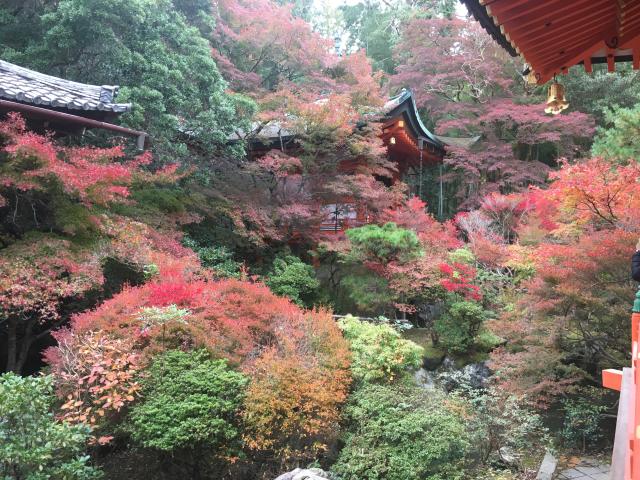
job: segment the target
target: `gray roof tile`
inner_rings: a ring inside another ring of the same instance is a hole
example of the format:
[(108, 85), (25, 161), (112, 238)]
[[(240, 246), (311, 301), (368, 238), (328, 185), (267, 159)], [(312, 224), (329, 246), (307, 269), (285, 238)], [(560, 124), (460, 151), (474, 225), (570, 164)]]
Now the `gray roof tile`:
[(119, 113), (126, 112), (131, 109), (131, 104), (113, 103), (118, 90), (118, 86), (97, 86), (75, 82), (47, 75), (0, 60), (0, 98), (43, 106), (89, 111), (103, 111)]

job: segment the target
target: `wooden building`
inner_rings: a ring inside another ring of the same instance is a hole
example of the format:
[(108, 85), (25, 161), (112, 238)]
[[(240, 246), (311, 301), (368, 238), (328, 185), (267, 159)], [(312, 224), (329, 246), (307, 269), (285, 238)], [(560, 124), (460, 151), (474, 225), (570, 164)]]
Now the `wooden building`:
[[(382, 126), (381, 138), (387, 149), (388, 156), (397, 166), (397, 172), (391, 183), (404, 179), (409, 175), (421, 175), (422, 171), (430, 166), (442, 164), (448, 146), (468, 148), (477, 141), (480, 137), (464, 138), (455, 138), (438, 136), (429, 131), (422, 121), (413, 96), (409, 90), (402, 90), (399, 94), (389, 99), (376, 115), (372, 116), (369, 121), (381, 122)], [(266, 123), (254, 123), (251, 133), (237, 132), (229, 137), (229, 141), (247, 141), (248, 159), (255, 159), (273, 149), (277, 149), (293, 155), (300, 149), (295, 132), (284, 127), (277, 120)], [(324, 205), (325, 219), (320, 226), (320, 231), (336, 233), (352, 227), (368, 223), (369, 216), (365, 208), (355, 204), (352, 199), (344, 198), (338, 203), (329, 203)], [(353, 165), (341, 165), (345, 172), (355, 169)]]
[(387, 147), (389, 158), (398, 165), (398, 179), (404, 178), (410, 173), (417, 174), (425, 167), (442, 163), (448, 147), (452, 146), (465, 148), (469, 148), (479, 140), (480, 136), (470, 137), (448, 137), (436, 135), (430, 132), (422, 121), (413, 96), (409, 90), (402, 90), (400, 94), (388, 100), (383, 108), (383, 115), (380, 121), (383, 123), (383, 142)]
[(57, 135), (81, 133), (86, 129), (98, 128), (137, 138), (137, 147), (143, 149), (146, 137), (146, 133), (119, 126), (112, 123), (121, 113), (128, 112), (132, 104), (115, 102), (119, 87), (109, 85), (97, 86), (75, 82), (44, 74), (0, 60), (0, 115), (4, 116), (9, 112), (19, 112), (28, 122), (30, 127), (36, 130), (53, 132)]

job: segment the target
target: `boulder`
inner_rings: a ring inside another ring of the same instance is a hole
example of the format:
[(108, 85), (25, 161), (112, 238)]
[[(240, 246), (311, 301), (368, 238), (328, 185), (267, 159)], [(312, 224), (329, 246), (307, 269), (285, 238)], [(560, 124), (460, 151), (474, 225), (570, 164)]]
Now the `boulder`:
[(305, 469), (297, 468), (290, 472), (278, 476), (275, 480), (329, 480), (329, 474), (318, 468), (313, 468)]
[(501, 459), (505, 463), (509, 465), (515, 465), (518, 461), (518, 455), (511, 449), (507, 447), (501, 447), (498, 452)]
[(536, 476), (536, 480), (551, 480), (555, 472), (557, 465), (557, 461), (551, 453), (547, 451)]

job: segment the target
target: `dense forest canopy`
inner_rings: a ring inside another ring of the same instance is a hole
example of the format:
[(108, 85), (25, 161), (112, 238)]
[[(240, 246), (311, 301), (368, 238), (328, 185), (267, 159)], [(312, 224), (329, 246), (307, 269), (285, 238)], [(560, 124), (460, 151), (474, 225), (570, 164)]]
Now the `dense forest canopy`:
[[(545, 114), (546, 88), (526, 83), (520, 59), (511, 57), (453, 0), (368, 0), (349, 2), (255, 0), (7, 0), (0, 2), (0, 60), (68, 80), (94, 85), (120, 85), (117, 100), (133, 105), (112, 122), (147, 133), (150, 140), (142, 153), (128, 137), (98, 129), (66, 133), (13, 112), (0, 119), (0, 369), (0, 476), (13, 479), (159, 478), (164, 479), (273, 479), (296, 468), (313, 468), (314, 479), (377, 480), (532, 479), (547, 449), (559, 458), (610, 453), (616, 398), (600, 388), (600, 370), (628, 364), (629, 314), (635, 287), (629, 276), (629, 261), (640, 232), (640, 82), (631, 65), (621, 63), (613, 74), (597, 64), (590, 75), (577, 66), (560, 78), (571, 106), (559, 116)], [(422, 120), (446, 153), (440, 162), (406, 164), (389, 153), (395, 142), (412, 141), (389, 115), (388, 100), (408, 90)]]

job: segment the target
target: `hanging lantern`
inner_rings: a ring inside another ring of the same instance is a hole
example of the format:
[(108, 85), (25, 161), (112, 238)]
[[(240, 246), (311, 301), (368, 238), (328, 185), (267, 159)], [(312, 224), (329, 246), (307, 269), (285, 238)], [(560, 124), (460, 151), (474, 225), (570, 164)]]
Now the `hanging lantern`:
[(567, 108), (568, 108), (569, 104), (566, 100), (564, 86), (554, 81), (548, 88), (548, 96), (546, 104), (545, 112), (550, 113), (555, 115), (558, 114)]
[(527, 84), (532, 85), (537, 85), (540, 76), (532, 70), (531, 70), (525, 78)]
[(392, 136), (390, 139), (390, 144), (394, 145), (396, 144), (396, 140), (395, 137)]

